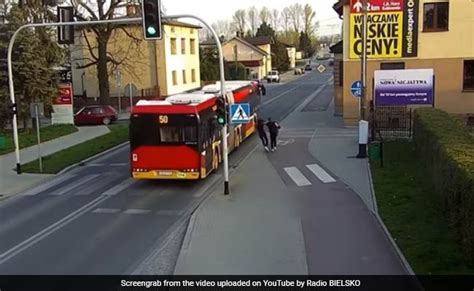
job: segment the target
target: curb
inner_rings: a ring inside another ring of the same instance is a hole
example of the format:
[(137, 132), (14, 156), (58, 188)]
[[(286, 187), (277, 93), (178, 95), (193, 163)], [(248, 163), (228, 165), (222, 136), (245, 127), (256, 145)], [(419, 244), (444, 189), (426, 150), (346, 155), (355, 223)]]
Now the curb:
[(368, 172), (370, 187), (372, 193), (374, 205), (374, 211), (372, 211), (373, 215), (374, 215), (391, 244), (409, 275), (414, 276), (416, 275), (412, 268), (395, 241), (391, 235), (390, 232), (383, 221), (378, 212), (377, 202), (376, 199), (371, 170), (369, 161), (367, 159), (368, 168)]
[(125, 141), (127, 142), (124, 142), (115, 146), (104, 151), (96, 154), (90, 157), (71, 165), (67, 167), (55, 174), (56, 175), (60, 175), (65, 173), (82, 164), (94, 159), (98, 158), (107, 154), (118, 149), (119, 148), (124, 146), (129, 143), (129, 141)]

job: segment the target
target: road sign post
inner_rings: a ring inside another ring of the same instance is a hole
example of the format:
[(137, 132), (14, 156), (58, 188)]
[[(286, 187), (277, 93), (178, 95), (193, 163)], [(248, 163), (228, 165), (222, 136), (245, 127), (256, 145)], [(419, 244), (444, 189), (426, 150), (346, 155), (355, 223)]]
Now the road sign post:
[(250, 120), (250, 105), (247, 103), (240, 103), (238, 104), (232, 104), (230, 107), (231, 124), (237, 124), (248, 123)]

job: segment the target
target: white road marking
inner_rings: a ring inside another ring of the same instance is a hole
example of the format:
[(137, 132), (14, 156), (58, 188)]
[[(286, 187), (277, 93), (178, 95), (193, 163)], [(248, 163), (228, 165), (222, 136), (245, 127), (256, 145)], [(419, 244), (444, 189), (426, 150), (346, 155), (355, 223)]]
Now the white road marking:
[(108, 166), (117, 167), (128, 166), (128, 163), (113, 163)]
[(288, 93), (297, 89), (299, 87), (297, 86), (294, 87), (280, 94), (275, 97), (271, 98), (272, 99), (265, 101), (267, 102), (263, 102), (260, 106), (267, 105), (279, 99)]
[(60, 196), (74, 189), (83, 185), (101, 175), (99, 174), (92, 174), (94, 175), (89, 175), (85, 176), (76, 182), (69, 185), (67, 187), (61, 188), (57, 191), (55, 191), (49, 194), (49, 195), (56, 196)]
[(110, 197), (104, 196), (100, 196), (98, 197), (82, 207), (46, 228), (25, 240), (1, 254), (0, 255), (0, 264), (2, 264), (11, 258), (15, 256), (53, 233), (71, 222), (109, 198)]
[(170, 216), (180, 216), (183, 212), (179, 210), (161, 210), (156, 212), (157, 215)]
[(105, 208), (98, 208), (93, 211), (92, 212), (92, 213), (101, 214), (113, 214), (117, 213), (121, 211), (121, 209)]
[(24, 196), (33, 196), (38, 194), (49, 188), (51, 188), (77, 175), (73, 174), (64, 174), (62, 175), (61, 175), (57, 178), (50, 181), (21, 194), (19, 195)]
[(102, 195), (107, 196), (113, 196), (117, 194), (127, 188), (136, 181), (130, 178), (129, 178), (124, 181), (110, 189), (103, 193)]
[(310, 181), (295, 167), (286, 167), (288, 168), (284, 168), (284, 169), (290, 178), (299, 186), (305, 186), (312, 185)]
[(145, 209), (128, 209), (123, 212), (125, 214), (136, 215), (143, 214), (147, 214), (151, 212), (151, 210)]
[(316, 164), (312, 164), (310, 165), (306, 165), (307, 168), (312, 172), (324, 183), (332, 183), (337, 181), (322, 168), (318, 165)]

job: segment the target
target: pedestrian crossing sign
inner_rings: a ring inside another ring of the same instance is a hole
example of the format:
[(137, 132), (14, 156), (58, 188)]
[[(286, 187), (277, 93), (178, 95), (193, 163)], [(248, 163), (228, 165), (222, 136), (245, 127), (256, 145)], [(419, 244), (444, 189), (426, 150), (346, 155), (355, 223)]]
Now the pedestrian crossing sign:
[(250, 120), (250, 105), (247, 103), (241, 103), (237, 104), (231, 104), (230, 109), (231, 123), (236, 124), (244, 123), (248, 123)]

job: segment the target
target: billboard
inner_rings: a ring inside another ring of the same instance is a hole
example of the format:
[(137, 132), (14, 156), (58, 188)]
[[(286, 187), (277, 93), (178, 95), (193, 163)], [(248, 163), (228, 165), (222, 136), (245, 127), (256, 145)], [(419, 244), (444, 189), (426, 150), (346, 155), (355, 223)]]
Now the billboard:
[(418, 104), (432, 105), (434, 96), (434, 73), (433, 69), (410, 69), (408, 70), (378, 70), (374, 72), (374, 101), (376, 106), (392, 106)]
[(73, 114), (73, 107), (72, 88), (70, 85), (64, 84), (60, 84), (58, 87), (58, 93), (56, 97), (52, 101), (53, 112), (52, 115), (52, 124), (74, 124)]
[[(417, 51), (418, 15), (419, 0), (368, 0), (367, 33), (367, 54), (368, 58), (388, 58), (417, 57)], [(349, 58), (359, 58), (362, 52), (362, 36), (363, 32), (362, 27), (363, 19), (362, 0), (351, 0), (350, 14), (349, 45)]]

